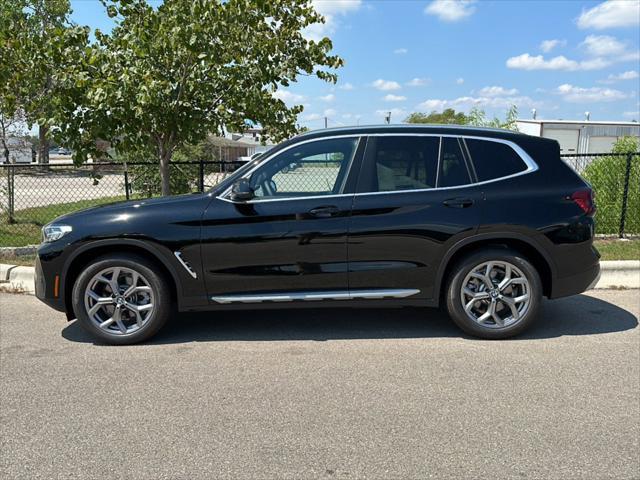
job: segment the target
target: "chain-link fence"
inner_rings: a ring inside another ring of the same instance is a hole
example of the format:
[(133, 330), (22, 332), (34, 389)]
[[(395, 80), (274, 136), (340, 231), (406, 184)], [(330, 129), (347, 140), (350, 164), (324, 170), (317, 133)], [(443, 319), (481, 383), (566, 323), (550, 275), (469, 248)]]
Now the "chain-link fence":
[[(94, 163), (78, 166), (69, 164), (27, 165), (0, 165), (0, 246), (21, 246), (40, 243), (40, 228), (58, 216), (84, 208), (127, 199), (144, 198), (160, 195), (160, 179), (157, 163)], [(582, 155), (563, 155), (563, 160), (591, 183), (596, 193), (598, 234), (625, 236), (640, 234), (640, 154), (594, 154)], [(243, 162), (200, 162), (175, 162), (170, 166), (171, 192), (182, 193), (203, 191), (216, 184), (238, 168)], [(331, 162), (316, 165), (292, 164), (282, 174), (280, 189), (290, 186), (292, 190), (299, 190), (300, 185), (288, 185), (299, 180), (309, 168), (314, 168), (313, 178), (319, 181), (316, 190), (331, 190), (330, 186), (335, 180), (336, 167)]]
[[(30, 164), (0, 165), (0, 247), (39, 244), (41, 227), (58, 216), (85, 208), (129, 199), (146, 198), (160, 195), (160, 176), (157, 164), (147, 163), (92, 163), (79, 166), (68, 164)], [(215, 185), (245, 162), (202, 162), (176, 162), (170, 165), (171, 188), (173, 193), (185, 193), (203, 191)]]
[(597, 208), (596, 219), (596, 233), (603, 235), (616, 235), (620, 237), (640, 234), (640, 153), (628, 153), (626, 154), (578, 154), (562, 155), (563, 160), (575, 170), (592, 185), (595, 195)]

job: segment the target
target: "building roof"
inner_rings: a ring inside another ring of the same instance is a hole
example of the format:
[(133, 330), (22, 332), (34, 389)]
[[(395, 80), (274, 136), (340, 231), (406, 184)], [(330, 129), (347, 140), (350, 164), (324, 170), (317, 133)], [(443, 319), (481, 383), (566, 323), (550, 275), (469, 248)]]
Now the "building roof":
[(540, 120), (536, 119), (518, 119), (515, 121), (523, 123), (542, 124), (547, 124), (551, 123), (556, 124), (575, 124), (598, 125), (605, 125), (628, 126), (640, 126), (640, 123), (635, 122), (617, 121), (607, 121), (585, 120), (558, 120), (544, 119)]

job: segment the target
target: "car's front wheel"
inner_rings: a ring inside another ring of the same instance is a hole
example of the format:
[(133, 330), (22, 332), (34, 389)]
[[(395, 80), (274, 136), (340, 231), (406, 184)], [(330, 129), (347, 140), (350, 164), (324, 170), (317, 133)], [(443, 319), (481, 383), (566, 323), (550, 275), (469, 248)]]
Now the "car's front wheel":
[(470, 334), (481, 338), (500, 339), (515, 336), (528, 328), (535, 319), (541, 302), (542, 286), (539, 275), (534, 266), (518, 252), (508, 249), (491, 248), (474, 253), (461, 260), (454, 268), (448, 282), (446, 305), (450, 316), (461, 329)]
[(130, 344), (143, 341), (154, 335), (167, 322), (171, 309), (171, 297), (166, 280), (154, 265), (142, 257), (127, 254), (103, 256), (87, 266), (77, 279), (73, 288), (72, 299), (74, 311), (80, 324), (87, 330), (102, 341), (112, 344)]

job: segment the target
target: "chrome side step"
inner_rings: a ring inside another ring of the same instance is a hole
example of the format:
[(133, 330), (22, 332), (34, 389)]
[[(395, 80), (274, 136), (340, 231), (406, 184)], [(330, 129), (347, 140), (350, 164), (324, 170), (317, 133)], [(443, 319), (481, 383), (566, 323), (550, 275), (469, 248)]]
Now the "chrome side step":
[(211, 299), (219, 304), (246, 303), (281, 302), (302, 301), (335, 300), (370, 299), (397, 298), (404, 298), (418, 294), (421, 291), (417, 289), (376, 289), (374, 290), (334, 291), (304, 292), (285, 292), (273, 294), (250, 295), (242, 294), (238, 295), (212, 296)]

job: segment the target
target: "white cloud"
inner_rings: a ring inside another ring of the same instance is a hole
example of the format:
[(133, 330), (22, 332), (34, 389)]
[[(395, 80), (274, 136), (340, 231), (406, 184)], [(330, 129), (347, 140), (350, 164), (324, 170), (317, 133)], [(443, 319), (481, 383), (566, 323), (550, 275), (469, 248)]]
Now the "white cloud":
[(340, 23), (337, 17), (346, 15), (359, 9), (362, 4), (362, 0), (311, 0), (315, 10), (324, 16), (325, 20), (325, 24), (319, 23), (313, 24), (304, 29), (304, 34), (306, 38), (317, 41), (328, 35), (334, 34)]
[(303, 121), (313, 121), (321, 119), (322, 117), (320, 114), (316, 113), (312, 113), (304, 116), (302, 118)]
[(566, 45), (566, 40), (551, 39), (549, 40), (545, 40), (540, 44), (540, 48), (543, 52), (547, 53), (556, 48), (557, 47), (561, 47)]
[(636, 0), (608, 0), (588, 10), (582, 12), (577, 21), (578, 26), (583, 29), (592, 28), (598, 30), (617, 27), (628, 27), (640, 25), (640, 3)]
[(354, 86), (350, 83), (348, 82), (343, 85), (339, 86), (338, 88), (342, 90), (349, 91), (354, 90)]
[(507, 67), (512, 69), (531, 70), (562, 70), (567, 71), (590, 70), (595, 70), (605, 68), (611, 64), (612, 60), (600, 58), (594, 58), (582, 61), (576, 61), (561, 55), (546, 60), (542, 55), (532, 56), (528, 52), (518, 56), (509, 58), (506, 63)]
[(430, 99), (425, 101), (418, 105), (418, 109), (426, 111), (432, 111), (436, 110), (437, 111), (444, 110), (449, 102), (445, 100), (435, 99)]
[(478, 92), (480, 96), (492, 97), (503, 96), (512, 96), (518, 94), (518, 90), (514, 88), (509, 89), (499, 86), (488, 86), (483, 88)]
[(464, 84), (465, 81), (464, 78), (461, 77), (456, 79), (456, 83), (457, 85), (461, 85)]
[(361, 114), (345, 113), (340, 116), (344, 119), (350, 120), (348, 119), (355, 119), (357, 120), (361, 118), (362, 116)]
[(336, 110), (332, 108), (327, 108), (329, 109), (325, 109), (323, 113), (325, 115), (323, 116), (330, 117), (334, 116), (338, 113), (337, 112)]
[(407, 53), (408, 53), (408, 49), (404, 48), (398, 48), (393, 51), (394, 54), (403, 55)]
[(606, 80), (600, 80), (599, 83), (610, 84), (619, 81), (629, 80), (633, 80), (639, 78), (640, 74), (636, 70), (627, 71), (619, 74), (610, 74)]
[(287, 90), (278, 90), (273, 93), (273, 98), (274, 97), (283, 101), (286, 103), (301, 102), (306, 98), (302, 95), (293, 93)]
[(583, 47), (588, 55), (596, 57), (611, 55), (619, 56), (625, 53), (626, 48), (625, 44), (619, 41), (614, 37), (606, 35), (588, 35), (585, 39), (579, 46)]
[(476, 9), (473, 5), (476, 0), (433, 0), (425, 9), (425, 13), (436, 16), (441, 20), (447, 22), (454, 22), (459, 21), (472, 15)]
[(404, 96), (397, 95), (391, 94), (387, 94), (383, 99), (386, 101), (396, 102), (398, 101), (402, 101), (406, 100), (406, 97)]
[(415, 87), (424, 86), (431, 82), (429, 78), (419, 78), (417, 77), (404, 84), (411, 87)]
[(335, 95), (331, 93), (324, 96), (320, 96), (319, 99), (325, 102), (331, 102), (335, 100)]
[(640, 118), (640, 110), (635, 110), (637, 111), (627, 111), (623, 112), (623, 116), (631, 118), (637, 120)]
[(477, 97), (467, 96), (463, 96), (451, 100), (443, 99), (428, 99), (417, 106), (417, 109), (424, 111), (441, 111), (446, 108), (469, 109), (473, 107), (488, 108), (498, 108), (502, 109), (511, 107), (513, 105), (520, 107), (526, 107), (539, 106), (541, 102), (537, 102), (529, 97), (525, 96), (511, 96), (499, 97), (481, 96)]
[(618, 90), (608, 88), (596, 87), (586, 88), (574, 86), (570, 84), (564, 84), (557, 87), (554, 92), (562, 97), (565, 101), (573, 103), (586, 103), (614, 101), (625, 99), (629, 96)]
[(374, 81), (371, 85), (378, 90), (387, 91), (399, 90), (401, 87), (399, 83), (395, 81), (391, 81), (380, 79)]

